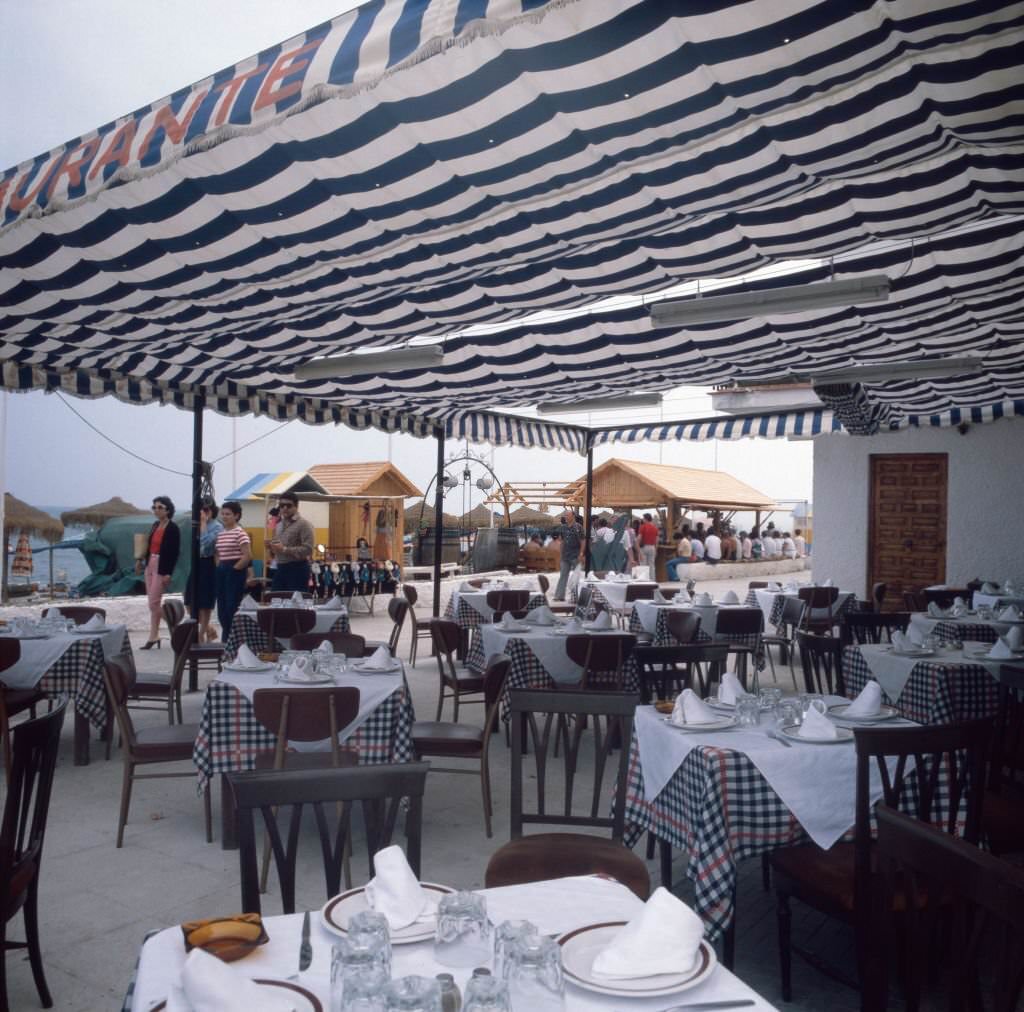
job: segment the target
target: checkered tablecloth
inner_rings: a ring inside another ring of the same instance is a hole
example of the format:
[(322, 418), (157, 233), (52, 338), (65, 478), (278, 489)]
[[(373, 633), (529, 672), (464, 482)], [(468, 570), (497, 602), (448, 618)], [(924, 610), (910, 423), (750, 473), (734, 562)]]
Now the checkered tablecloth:
[(933, 633), (940, 641), (946, 644), (959, 646), (963, 642), (995, 643), (999, 637), (997, 630), (993, 625), (982, 623), (972, 623), (940, 620), (935, 625)]
[[(892, 700), (883, 692), (884, 701), (898, 708), (903, 716), (920, 723), (941, 724), (994, 716), (997, 708), (997, 682), (984, 666), (928, 660), (916, 663), (898, 700)], [(873, 676), (857, 644), (846, 647), (843, 659), (843, 669), (847, 695), (853, 699)]]
[[(101, 638), (83, 637), (73, 642), (64, 653), (43, 676), (39, 683), (40, 690), (50, 696), (66, 694), (74, 700), (76, 710), (89, 720), (92, 725), (101, 730), (105, 727), (107, 710), (106, 695), (103, 678), (104, 656)], [(118, 655), (131, 653), (131, 644), (126, 630)]]
[[(455, 606), (456, 597), (454, 595), (449, 601), (445, 609), (444, 618), (455, 621), (463, 629), (473, 629), (492, 620), (490, 616), (486, 616), (476, 609), (466, 600), (459, 595), (457, 610)], [(532, 592), (527, 603), (528, 611), (541, 606), (547, 603), (545, 595), (539, 592)]]
[[(251, 702), (234, 686), (214, 680), (208, 687), (193, 753), (193, 761), (197, 769), (200, 792), (214, 774), (253, 769), (257, 753), (275, 749), (276, 737), (256, 720)], [(403, 678), (403, 686), (379, 705), (344, 743), (346, 749), (358, 752), (361, 765), (413, 761), (412, 731), (415, 715), (408, 686)]]
[[(768, 619), (768, 624), (772, 626), (777, 627), (781, 621), (786, 598), (786, 592), (776, 592)], [(857, 596), (851, 592), (845, 596), (841, 593), (838, 602), (838, 606), (834, 614), (839, 615), (857, 610)], [(759, 607), (756, 589), (750, 589), (745, 600), (745, 605), (749, 607)]]
[[(276, 640), (272, 644), (270, 637), (262, 630), (253, 614), (240, 611), (235, 614), (231, 624), (231, 631), (225, 643), (225, 656), (229, 661), (235, 657), (240, 645), (244, 642), (254, 653), (269, 652), (280, 652), (285, 648), (281, 642)], [(349, 615), (344, 612), (339, 614), (329, 631), (345, 633), (350, 632)]]

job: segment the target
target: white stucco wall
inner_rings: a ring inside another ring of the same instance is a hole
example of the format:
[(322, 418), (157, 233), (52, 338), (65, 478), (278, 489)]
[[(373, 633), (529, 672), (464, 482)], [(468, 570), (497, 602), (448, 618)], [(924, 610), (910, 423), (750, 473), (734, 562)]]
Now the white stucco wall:
[(972, 425), (964, 436), (955, 428), (910, 430), (870, 437), (839, 435), (817, 437), (814, 442), (814, 525), (813, 570), (815, 580), (831, 578), (840, 586), (866, 595), (869, 510), (869, 455), (885, 453), (946, 453), (948, 457), (947, 567), (945, 583), (960, 586), (972, 579), (1024, 579), (1024, 419), (1013, 418), (982, 425)]

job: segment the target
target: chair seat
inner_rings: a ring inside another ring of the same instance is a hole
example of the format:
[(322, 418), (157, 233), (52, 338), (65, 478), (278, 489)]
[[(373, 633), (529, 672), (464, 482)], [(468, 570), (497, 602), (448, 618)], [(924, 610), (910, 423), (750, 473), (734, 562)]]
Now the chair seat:
[[(305, 752), (287, 751), (285, 761), (285, 767), (289, 769), (299, 769), (308, 770), (330, 768), (334, 767), (331, 751)], [(350, 749), (343, 748), (339, 750), (338, 767), (348, 767), (360, 765), (358, 754)], [(274, 769), (274, 752), (271, 750), (258, 753), (255, 758), (255, 768), (259, 770)]]
[(188, 651), (190, 657), (194, 657), (201, 660), (205, 659), (216, 660), (223, 656), (225, 648), (223, 644), (217, 643), (193, 644)]
[(988, 840), (992, 850), (996, 855), (1008, 852), (1024, 851), (1024, 790), (1005, 785), (1000, 793), (986, 792), (982, 810), (983, 831)]
[(621, 843), (602, 837), (572, 833), (552, 833), (527, 836), (512, 840), (498, 849), (490, 859), (485, 876), (486, 888), (521, 884), (549, 879), (599, 873), (610, 876), (629, 888), (642, 900), (647, 900), (650, 890), (650, 879), (645, 863)]
[(199, 724), (169, 724), (136, 729), (135, 745), (131, 752), (140, 760), (161, 761), (172, 761), (176, 759), (191, 759), (195, 740), (199, 731)]
[(28, 689), (5, 689), (4, 698), (8, 715), (15, 715), (46, 699), (46, 694), (36, 688)]
[(482, 676), (466, 673), (458, 672), (456, 676), (458, 683), (458, 690), (460, 693), (483, 692), (484, 680)]
[(415, 751), (420, 755), (451, 756), (475, 756), (481, 752), (484, 742), (484, 729), (461, 723), (417, 721), (412, 726), (412, 738)]
[(776, 879), (785, 878), (795, 887), (792, 891), (798, 895), (808, 894), (823, 898), (832, 906), (852, 914), (854, 906), (854, 846), (850, 843), (838, 843), (826, 851), (813, 844), (779, 848), (771, 853), (771, 866)]
[(132, 697), (155, 693), (166, 695), (170, 689), (171, 683), (171, 675), (163, 676), (156, 673), (146, 673), (145, 680), (137, 679), (132, 690)]

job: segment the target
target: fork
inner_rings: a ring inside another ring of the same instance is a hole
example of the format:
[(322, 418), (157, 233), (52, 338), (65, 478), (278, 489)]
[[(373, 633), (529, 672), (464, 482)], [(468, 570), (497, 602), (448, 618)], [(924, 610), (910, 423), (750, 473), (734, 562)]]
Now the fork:
[(780, 736), (778, 732), (774, 730), (769, 730), (766, 735), (781, 745), (782, 745), (788, 748), (792, 748), (792, 743)]
[(312, 960), (312, 946), (310, 940), (310, 912), (307, 910), (304, 915), (302, 927), (299, 957), (299, 972), (307, 970), (311, 964)]

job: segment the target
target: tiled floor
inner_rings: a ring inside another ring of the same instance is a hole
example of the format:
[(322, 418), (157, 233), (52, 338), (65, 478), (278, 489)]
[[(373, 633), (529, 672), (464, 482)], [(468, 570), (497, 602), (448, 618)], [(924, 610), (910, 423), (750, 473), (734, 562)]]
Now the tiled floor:
[[(57, 1009), (84, 1012), (119, 1008), (142, 938), (148, 930), (193, 918), (235, 911), (239, 905), (237, 854), (204, 842), (201, 805), (190, 780), (156, 780), (136, 784), (123, 849), (114, 846), (122, 765), (117, 756), (107, 763), (94, 745), (91, 766), (73, 767), (70, 720), (64, 730), (42, 867), (41, 921), (46, 971)], [(507, 838), (508, 752), (501, 737), (494, 737), (491, 754), (495, 802), (494, 839), (485, 836), (477, 778), (439, 774), (428, 778), (423, 857), (423, 877), (466, 888), (480, 886), (489, 854)], [(779, 1002), (773, 897), (760, 885), (760, 862), (750, 861), (741, 869), (736, 972), (771, 1001)], [(798, 962), (794, 969), (796, 997), (790, 1009), (856, 1009), (858, 995)], [(848, 932), (803, 911), (794, 918), (796, 931), (839, 962), (850, 965), (853, 944)], [(27, 960), (17, 953), (6, 956), (11, 1009), (27, 1010), (39, 1007)], [(432, 658), (424, 655), (407, 674), (418, 712), (431, 715), (436, 701), (436, 669)], [(303, 848), (298, 902), (316, 908), (324, 903), (322, 879), (312, 847)], [(171, 663), (169, 650), (138, 652), (144, 637), (141, 627), (131, 632), (141, 670), (158, 670)], [(354, 617), (352, 629), (374, 639), (387, 635), (387, 618)], [(198, 720), (202, 694), (185, 695), (185, 721)], [(677, 854), (675, 877), (679, 894), (686, 898), (685, 860)], [(727, 579), (700, 585), (713, 592), (729, 588)], [(138, 722), (161, 722), (160, 713), (140, 713)], [(783, 689), (791, 686), (788, 668), (778, 672)], [(20, 937), (21, 917), (11, 922), (12, 936)], [(479, 708), (470, 708), (462, 719), (478, 720)], [(352, 869), (357, 880), (364, 866), (357, 858)], [(275, 912), (275, 899), (270, 897), (264, 910)], [(408, 657), (407, 633), (400, 650)]]

